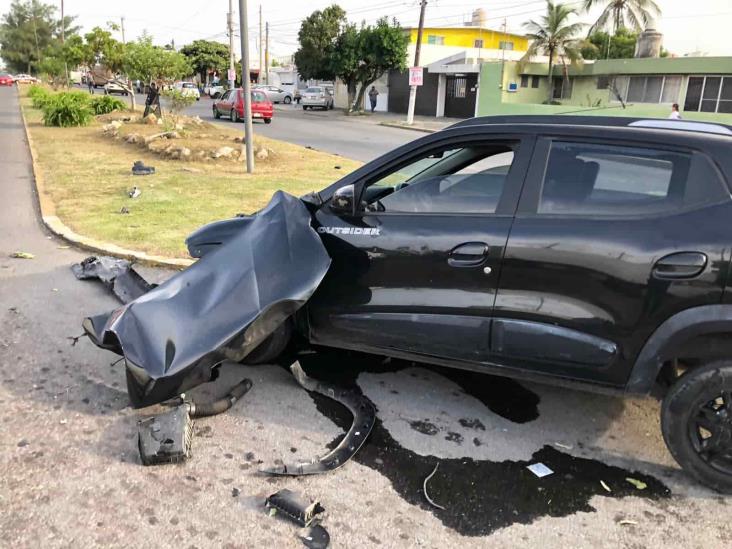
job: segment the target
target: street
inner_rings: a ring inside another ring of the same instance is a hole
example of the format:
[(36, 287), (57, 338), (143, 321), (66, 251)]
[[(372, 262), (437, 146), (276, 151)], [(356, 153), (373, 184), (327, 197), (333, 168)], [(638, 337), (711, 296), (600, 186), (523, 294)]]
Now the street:
[[(245, 376), (255, 385), (228, 413), (196, 421), (192, 458), (185, 464), (143, 467), (138, 460), (136, 420), (152, 413), (151, 409), (133, 410), (128, 405), (123, 368), (112, 354), (101, 350), (82, 337), (75, 345), (83, 317), (113, 310), (120, 305), (100, 283), (76, 280), (69, 267), (88, 255), (47, 234), (38, 218), (32, 168), (15, 88), (1, 88), (0, 97), (0, 365), (0, 539), (6, 547), (302, 547), (296, 526), (264, 510), (264, 498), (285, 487), (319, 500), (327, 511), (323, 523), (336, 547), (730, 547), (730, 500), (693, 483), (678, 467), (665, 448), (659, 429), (659, 403), (652, 399), (623, 399), (372, 357), (334, 352), (299, 357), (305, 369), (323, 379), (356, 387), (376, 405), (378, 422), (362, 450), (339, 470), (323, 475), (297, 478), (267, 477), (257, 472), (263, 465), (321, 456), (348, 425), (348, 414), (325, 398), (305, 392), (282, 365), (250, 366), (226, 364), (218, 381), (195, 390), (202, 395), (221, 395)], [(256, 124), (254, 132), (365, 161), (422, 134), (282, 105), (271, 125)], [(210, 119), (210, 100), (201, 99), (189, 112)], [(540, 479), (525, 468), (540, 461), (554, 472)], [(154, 281), (165, 280), (172, 272), (146, 268), (143, 273)], [(429, 486), (429, 497), (444, 509), (431, 505), (424, 496), (425, 478), (438, 466)], [(14, 251), (32, 252), (34, 259), (10, 258)], [(638, 489), (628, 478), (645, 483)]]

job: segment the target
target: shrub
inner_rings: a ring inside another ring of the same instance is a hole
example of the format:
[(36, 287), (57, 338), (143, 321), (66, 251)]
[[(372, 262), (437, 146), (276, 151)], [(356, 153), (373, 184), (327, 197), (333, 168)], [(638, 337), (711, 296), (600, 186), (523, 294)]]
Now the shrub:
[(179, 89), (165, 90), (162, 95), (168, 99), (170, 103), (170, 109), (175, 115), (179, 115), (182, 110), (196, 102), (196, 97), (192, 95), (182, 93)]
[(114, 111), (120, 110), (124, 110), (126, 107), (125, 103), (119, 99), (108, 95), (94, 95), (91, 100), (91, 108), (95, 115), (100, 115), (107, 114)]
[(52, 94), (42, 107), (43, 115), (43, 121), (46, 126), (55, 126), (62, 127), (83, 126), (88, 125), (93, 115), (88, 94), (76, 92), (60, 92), (62, 93)]
[(53, 93), (45, 87), (38, 85), (33, 84), (29, 87), (28, 91), (28, 95), (32, 101), (33, 108), (42, 109), (45, 103), (52, 97)]

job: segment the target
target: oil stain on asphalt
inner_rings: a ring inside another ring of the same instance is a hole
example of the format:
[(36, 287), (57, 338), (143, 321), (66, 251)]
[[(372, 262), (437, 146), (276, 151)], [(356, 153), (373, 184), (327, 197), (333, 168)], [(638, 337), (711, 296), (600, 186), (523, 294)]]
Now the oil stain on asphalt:
[[(575, 457), (547, 445), (536, 451), (528, 461), (503, 461), (445, 458), (420, 455), (400, 445), (378, 419), (369, 438), (354, 459), (388, 478), (396, 492), (408, 502), (434, 514), (444, 525), (463, 535), (482, 536), (515, 523), (528, 524), (543, 516), (561, 517), (596, 510), (588, 503), (593, 496), (617, 498), (633, 496), (657, 499), (670, 497), (670, 491), (662, 482), (648, 475), (605, 464), (597, 460)], [(496, 413), (519, 424), (538, 418), (538, 396), (514, 381), (485, 375), (459, 372), (440, 370), (440, 374), (449, 378)], [(300, 356), (300, 363), (310, 376), (359, 391), (356, 379), (361, 372), (391, 372), (410, 367), (411, 362), (385, 361), (355, 354), (346, 361), (326, 354)], [(311, 392), (318, 410), (344, 430), (349, 429), (352, 419), (348, 410), (332, 400)], [(553, 474), (539, 479), (525, 467), (539, 461), (553, 470)], [(438, 465), (438, 472), (430, 479), (428, 489), (430, 498), (445, 509), (439, 509), (427, 503), (423, 491), (423, 481)], [(430, 422), (414, 422), (413, 428), (425, 434), (434, 434)], [(636, 488), (627, 478), (640, 480), (648, 486), (642, 490)], [(338, 436), (328, 447), (335, 447), (343, 436)], [(466, 419), (472, 428), (484, 427)]]

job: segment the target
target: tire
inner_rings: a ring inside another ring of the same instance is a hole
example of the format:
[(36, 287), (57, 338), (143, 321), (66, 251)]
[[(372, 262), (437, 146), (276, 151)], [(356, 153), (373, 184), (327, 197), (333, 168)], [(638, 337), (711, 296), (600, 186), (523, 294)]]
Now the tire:
[(272, 120), (271, 118), (265, 118), (264, 121), (265, 124), (270, 124)]
[(286, 104), (291, 104), (292, 100), (293, 99), (289, 96), (285, 96), (283, 100), (283, 103)]
[(307, 106), (303, 105), (303, 111), (305, 111), (309, 108)]
[(213, 107), (213, 117), (216, 119), (220, 119), (220, 115), (221, 116), (216, 107)]
[[(719, 492), (732, 494), (732, 360), (715, 361), (689, 370), (676, 381), (664, 398), (661, 414), (661, 424), (663, 436), (670, 453), (686, 472), (703, 484)], [(704, 432), (711, 434), (706, 438)], [(703, 427), (700, 422), (710, 428)]]
[(126, 383), (128, 395), (130, 402), (134, 408), (138, 408), (143, 407), (144, 395), (144, 389), (134, 377), (131, 373), (129, 369), (125, 367)]
[(278, 357), (284, 352), (288, 345), (292, 335), (292, 323), (289, 318), (269, 336), (263, 342), (244, 358), (243, 363), (252, 365), (270, 363)]
[(236, 109), (232, 109), (230, 113), (230, 118), (231, 122), (236, 123), (240, 122), (239, 121), (238, 113), (237, 113)]

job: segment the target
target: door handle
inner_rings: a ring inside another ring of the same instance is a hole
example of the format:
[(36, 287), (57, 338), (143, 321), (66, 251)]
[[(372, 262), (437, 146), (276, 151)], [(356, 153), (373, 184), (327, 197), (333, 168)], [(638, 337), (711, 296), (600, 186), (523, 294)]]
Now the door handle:
[(655, 278), (668, 280), (687, 279), (695, 277), (702, 273), (706, 266), (708, 259), (705, 254), (698, 252), (678, 252), (664, 257), (657, 261), (654, 266), (652, 273)]
[(470, 267), (479, 266), (484, 263), (488, 256), (489, 248), (487, 244), (482, 242), (470, 242), (459, 245), (450, 252), (447, 260), (449, 265), (453, 267)]

